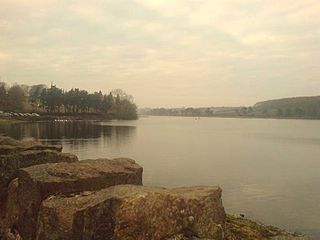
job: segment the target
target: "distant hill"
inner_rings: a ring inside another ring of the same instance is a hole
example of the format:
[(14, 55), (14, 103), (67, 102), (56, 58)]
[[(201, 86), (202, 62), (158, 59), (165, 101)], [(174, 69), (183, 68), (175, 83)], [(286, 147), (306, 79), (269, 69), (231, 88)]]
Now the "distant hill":
[(290, 117), (299, 118), (320, 118), (320, 96), (314, 96), (310, 97), (298, 97), (279, 99), (265, 101), (256, 103), (253, 107), (253, 109), (256, 115), (265, 115), (281, 117), (285, 117), (292, 118)]
[(266, 108), (273, 107), (271, 108), (278, 107), (297, 107), (297, 105), (305, 106), (309, 106), (315, 104), (319, 104), (320, 102), (320, 96), (312, 96), (310, 97), (296, 97), (288, 98), (278, 99), (263, 101), (259, 102), (254, 105), (254, 107), (261, 108), (263, 108), (268, 107)]

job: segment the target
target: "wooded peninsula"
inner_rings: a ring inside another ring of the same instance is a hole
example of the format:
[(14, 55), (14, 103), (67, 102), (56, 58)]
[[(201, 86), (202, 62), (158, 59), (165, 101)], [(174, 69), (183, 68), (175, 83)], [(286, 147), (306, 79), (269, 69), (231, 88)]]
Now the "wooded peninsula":
[(66, 115), (70, 116), (77, 115), (85, 115), (98, 116), (107, 119), (137, 119), (137, 107), (133, 100), (133, 97), (120, 89), (113, 90), (107, 94), (105, 94), (100, 91), (92, 93), (78, 88), (74, 88), (68, 91), (61, 89), (54, 85), (48, 86), (41, 84), (30, 86), (16, 84), (10, 87), (5, 83), (0, 82), (0, 110), (8, 112), (32, 112), (49, 115)]

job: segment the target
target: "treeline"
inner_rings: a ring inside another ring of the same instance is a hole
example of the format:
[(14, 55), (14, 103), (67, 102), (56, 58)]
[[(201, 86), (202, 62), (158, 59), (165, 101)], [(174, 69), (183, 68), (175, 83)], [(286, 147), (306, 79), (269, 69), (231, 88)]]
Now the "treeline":
[(244, 110), (240, 107), (191, 107), (188, 107), (184, 108), (148, 108), (140, 109), (139, 114), (143, 115), (164, 116), (185, 116), (200, 117), (221, 116), (219, 115), (229, 116), (227, 115), (243, 114)]
[(300, 97), (280, 99), (259, 102), (253, 106), (245, 107), (202, 107), (198, 108), (194, 107), (174, 108), (148, 108), (140, 109), (139, 113), (142, 115), (167, 116), (181, 116), (204, 117), (231, 117), (264, 118), (290, 118), (313, 119), (320, 119), (320, 96), (314, 96), (312, 97)]
[(97, 114), (102, 115), (107, 118), (126, 119), (137, 119), (137, 107), (133, 100), (132, 96), (119, 89), (114, 90), (107, 94), (103, 94), (101, 91), (92, 93), (76, 88), (66, 91), (53, 85), (49, 88), (42, 84), (30, 86), (22, 85), (16, 85), (9, 87), (4, 83), (0, 83), (0, 110), (9, 111), (21, 112), (25, 111), (44, 112), (51, 114)]

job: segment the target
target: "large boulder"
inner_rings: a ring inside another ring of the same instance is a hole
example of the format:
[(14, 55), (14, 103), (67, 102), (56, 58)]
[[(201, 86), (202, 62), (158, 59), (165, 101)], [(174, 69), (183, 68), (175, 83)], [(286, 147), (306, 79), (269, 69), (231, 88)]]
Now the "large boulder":
[(16, 170), (27, 167), (35, 165), (47, 163), (70, 162), (75, 162), (79, 160), (75, 155), (49, 150), (42, 150), (44, 151), (36, 150), (30, 150), (8, 155), (4, 155), (0, 156), (0, 229), (2, 220), (5, 216), (5, 212), (7, 193), (7, 188), (10, 181), (14, 178), (14, 174)]
[(223, 228), (226, 217), (221, 198), (221, 189), (218, 187), (193, 187), (172, 189), (170, 190), (162, 188), (137, 186), (131, 185), (119, 185), (95, 192), (86, 192), (74, 195), (60, 196), (52, 196), (43, 201), (39, 215), (38, 225), (37, 240), (65, 240), (69, 239), (78, 240), (94, 240), (115, 239), (138, 240), (155, 240), (168, 239), (178, 234), (189, 238), (193, 237), (219, 240), (223, 239)]
[(24, 168), (35, 165), (47, 163), (70, 162), (75, 162), (79, 160), (76, 155), (66, 153), (62, 153), (57, 151), (47, 150), (29, 150), (13, 154), (0, 156), (0, 182), (10, 181), (15, 171), (21, 168)]
[(8, 194), (7, 209), (3, 230), (2, 231), (7, 233), (18, 232), (24, 240), (34, 240), (35, 236), (38, 213), (39, 208), (42, 201), (49, 196), (55, 194), (68, 193), (86, 191), (93, 191), (120, 184), (133, 184), (142, 185), (142, 168), (134, 160), (122, 158), (124, 159), (115, 159), (111, 160), (107, 159), (85, 160), (74, 163), (62, 163), (37, 165), (27, 168), (20, 169), (16, 173), (18, 184), (18, 188), (14, 191), (10, 188), (15, 186), (10, 185)]

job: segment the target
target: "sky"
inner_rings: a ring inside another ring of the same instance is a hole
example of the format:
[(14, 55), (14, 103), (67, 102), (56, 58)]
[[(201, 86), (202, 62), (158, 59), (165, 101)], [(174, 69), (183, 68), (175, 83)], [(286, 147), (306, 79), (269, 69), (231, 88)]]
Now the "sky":
[(0, 0), (0, 79), (10, 84), (16, 83), (32, 85), (42, 83), (49, 85), (53, 83), (66, 90), (77, 87), (91, 92), (101, 90), (106, 93), (113, 89), (120, 88), (132, 95), (139, 107), (227, 106), (251, 105), (258, 101), (293, 96), (320, 95), (320, 0), (116, 0)]

